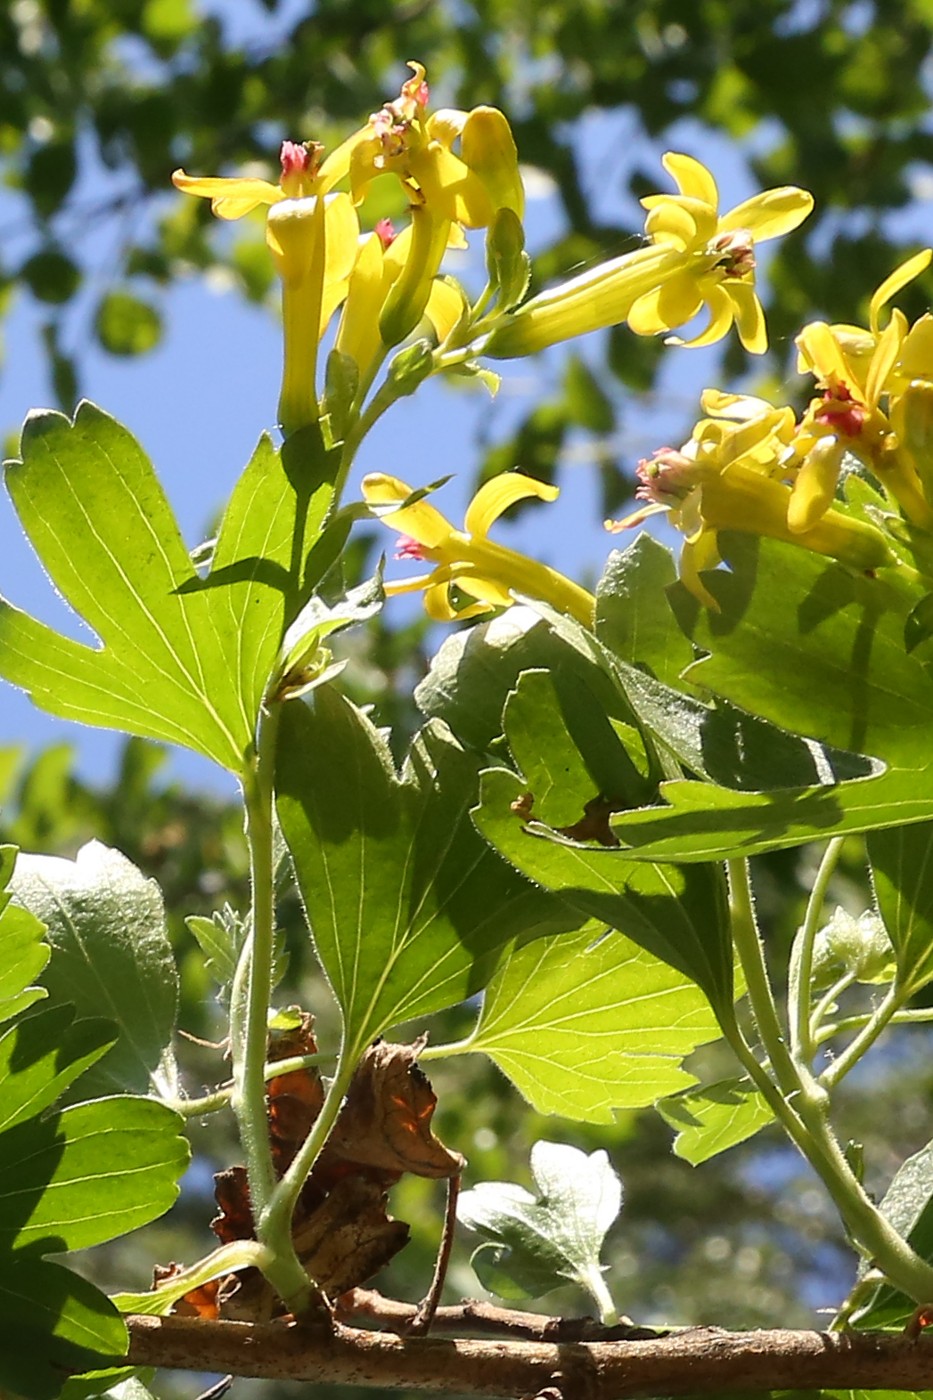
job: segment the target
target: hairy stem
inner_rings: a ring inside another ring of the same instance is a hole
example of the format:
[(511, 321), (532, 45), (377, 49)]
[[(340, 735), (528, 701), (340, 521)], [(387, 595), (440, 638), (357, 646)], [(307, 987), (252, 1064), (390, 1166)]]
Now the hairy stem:
[(795, 1058), (811, 1065), (815, 1051), (811, 1022), (811, 987), (815, 938), (818, 931), (827, 889), (842, 850), (844, 838), (836, 837), (828, 843), (820, 863), (809, 897), (804, 919), (796, 938), (792, 955), (788, 997), (792, 1054)]
[(772, 990), (753, 906), (748, 863), (742, 860), (731, 860), (728, 865), (732, 935), (746, 981), (749, 1005), (765, 1052), (773, 1068), (779, 1086), (785, 1095), (799, 1092), (801, 1085), (797, 1068), (788, 1050), (784, 1031), (779, 1018)]
[(819, 1082), (827, 1089), (837, 1085), (885, 1030), (898, 1011), (903, 997), (903, 992), (895, 983), (888, 990), (885, 996), (874, 1012), (867, 1019), (857, 1035), (820, 1076)]

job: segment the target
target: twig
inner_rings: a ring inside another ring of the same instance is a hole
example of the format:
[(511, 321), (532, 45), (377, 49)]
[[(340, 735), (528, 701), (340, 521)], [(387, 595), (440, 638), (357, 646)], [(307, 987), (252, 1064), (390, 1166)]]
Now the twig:
[(456, 1211), (461, 1179), (458, 1175), (447, 1179), (447, 1202), (444, 1221), (433, 1278), (427, 1294), (418, 1307), (407, 1329), (410, 1336), (427, 1335), (437, 1311), (445, 1282), (456, 1230)]
[[(594, 1318), (563, 1318), (505, 1308), (480, 1300), (465, 1300), (461, 1304), (436, 1308), (432, 1332), (458, 1335), (477, 1333), (523, 1340), (556, 1342), (648, 1340), (667, 1335), (667, 1330), (634, 1325), (626, 1322), (607, 1327)], [(350, 1324), (364, 1320), (401, 1335), (410, 1335), (410, 1324), (419, 1306), (385, 1297), (377, 1291), (358, 1288), (344, 1295), (337, 1301), (336, 1314), (338, 1321)]]
[(129, 1317), (131, 1364), (275, 1379), (501, 1397), (535, 1395), (556, 1384), (564, 1395), (584, 1395), (589, 1400), (628, 1400), (643, 1397), (729, 1394), (744, 1391), (826, 1389), (874, 1389), (918, 1391), (933, 1390), (933, 1346), (925, 1339), (866, 1332), (839, 1334), (781, 1330), (736, 1334), (704, 1327), (648, 1341), (553, 1344), (521, 1341), (409, 1338), (337, 1327), (329, 1336), (292, 1322), (254, 1324), (173, 1317)]

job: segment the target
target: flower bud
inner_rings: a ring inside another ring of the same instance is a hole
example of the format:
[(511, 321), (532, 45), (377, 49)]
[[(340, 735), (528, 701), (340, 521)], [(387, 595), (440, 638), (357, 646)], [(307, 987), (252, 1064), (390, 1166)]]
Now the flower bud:
[(517, 149), (509, 123), (500, 110), (486, 106), (480, 106), (470, 111), (463, 126), (461, 137), (461, 159), (481, 180), (489, 196), (493, 209), (510, 209), (520, 221), (524, 210), (524, 190), (519, 170)]

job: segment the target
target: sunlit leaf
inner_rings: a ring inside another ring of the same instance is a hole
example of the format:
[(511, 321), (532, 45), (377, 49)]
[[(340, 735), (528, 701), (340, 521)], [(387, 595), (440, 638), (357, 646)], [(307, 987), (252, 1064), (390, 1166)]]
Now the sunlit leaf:
[(604, 1271), (599, 1259), (603, 1241), (619, 1212), (622, 1197), (621, 1184), (604, 1151), (587, 1154), (570, 1145), (539, 1141), (531, 1149), (531, 1168), (538, 1197), (509, 1182), (483, 1182), (460, 1196), (457, 1213), (459, 1222), (490, 1241), (475, 1252), (471, 1262), (485, 1288), (511, 1299), (538, 1297), (569, 1281), (591, 1292)]
[(720, 867), (655, 865), (631, 860), (625, 852), (603, 846), (583, 845), (542, 829), (526, 829), (520, 812), (527, 785), (513, 772), (497, 769), (483, 773), (480, 805), (474, 815), (479, 830), (518, 870), (586, 915), (614, 928), (698, 984), (715, 1008), (731, 1014), (733, 991), (733, 965), (724, 880)]
[(49, 960), (50, 950), (43, 938), (45, 930), (40, 920), (27, 910), (11, 902), (12, 892), (9, 887), (17, 857), (16, 847), (0, 845), (0, 1023), (11, 1018), (48, 994), (43, 988), (32, 983), (39, 976)]
[(128, 431), (93, 405), (81, 404), (73, 423), (56, 412), (33, 413), (24, 426), (20, 460), (7, 466), (7, 483), (21, 522), (57, 590), (100, 638), (100, 647), (71, 640), (5, 602), (0, 602), (0, 673), (55, 715), (189, 746), (234, 771), (241, 771), (252, 742), (262, 694), (287, 621), (301, 603), (303, 561), (331, 500), (326, 454), (311, 452), (307, 436), (280, 455), (265, 437), (239, 480), (225, 514), (208, 579), (198, 576), (150, 463)]
[(468, 814), (476, 793), (478, 764), (440, 724), (429, 725), (415, 742), (399, 776), (386, 741), (356, 707), (329, 686), (314, 691), (311, 706), (295, 700), (284, 708), (278, 753), (278, 809), (320, 959), (340, 1004), (349, 1043), (360, 1048), (392, 1025), (452, 1005), (477, 991), (488, 977), (497, 953), (520, 930), (568, 928), (579, 922), (562, 905), (520, 879), (476, 834)]
[(749, 1079), (735, 1078), (685, 1090), (658, 1103), (658, 1111), (677, 1133), (673, 1148), (675, 1154), (693, 1165), (697, 1165), (746, 1140), (773, 1121), (775, 1117)]
[(466, 1048), (486, 1052), (539, 1111), (592, 1122), (612, 1122), (614, 1108), (645, 1106), (695, 1081), (681, 1066), (682, 1059), (700, 1044), (718, 1037), (719, 1028), (708, 1002), (696, 985), (619, 933), (590, 924), (580, 931), (521, 942), (506, 955), (487, 989), (479, 1020)]

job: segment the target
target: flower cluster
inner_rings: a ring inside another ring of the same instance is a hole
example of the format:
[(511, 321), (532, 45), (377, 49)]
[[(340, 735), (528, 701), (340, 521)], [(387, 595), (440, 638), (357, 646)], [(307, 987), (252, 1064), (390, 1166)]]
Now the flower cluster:
[[(666, 512), (671, 523), (685, 535), (680, 574), (687, 587), (705, 606), (717, 606), (699, 571), (719, 564), (718, 531), (728, 529), (778, 538), (834, 558), (866, 574), (897, 561), (898, 520), (908, 532), (933, 531), (933, 316), (925, 314), (912, 326), (897, 308), (882, 328), (882, 311), (896, 294), (930, 265), (933, 250), (926, 249), (907, 260), (886, 279), (871, 299), (868, 328), (812, 322), (797, 336), (798, 368), (815, 379), (816, 394), (798, 420), (790, 407), (775, 407), (760, 399), (707, 391), (701, 400), (706, 414), (681, 450), (663, 449), (638, 467), (640, 509), (622, 521), (606, 523), (611, 530), (628, 528), (659, 512)], [(871, 520), (846, 503), (842, 485), (852, 471), (867, 474), (880, 489), (879, 507)]]
[[(646, 197), (645, 245), (529, 298), (523, 224), (524, 196), (515, 143), (507, 119), (493, 107), (430, 111), (424, 67), (411, 62), (413, 73), (399, 93), (328, 156), (317, 142), (283, 143), (279, 184), (253, 178), (199, 178), (177, 171), (173, 182), (184, 192), (209, 198), (218, 217), (234, 219), (266, 206), (266, 240), (282, 284), (285, 356), (278, 418), (286, 435), (320, 418), (316, 367), (320, 340), (339, 311), (334, 347), (353, 392), (346, 423), (367, 425), (393, 397), (412, 388), (401, 371), (373, 387), (388, 352), (416, 333), (425, 339), (414, 379), (435, 371), (480, 372), (476, 357), (519, 357), (589, 331), (625, 322), (641, 336), (676, 331), (706, 310), (706, 326), (682, 345), (707, 346), (735, 327), (746, 350), (760, 354), (767, 346), (763, 313), (755, 291), (756, 243), (796, 229), (813, 207), (809, 193), (791, 186), (765, 191), (721, 215), (716, 181), (706, 168), (686, 154), (667, 154), (662, 161), (677, 190)], [(717, 561), (716, 530), (739, 520), (872, 568), (881, 556), (870, 527), (842, 532), (834, 511), (817, 507), (830, 474), (832, 427), (877, 433), (879, 370), (867, 364), (862, 348), (848, 348), (860, 373), (830, 365), (837, 327), (802, 342), (802, 353), (821, 376), (823, 408), (797, 429), (786, 412), (717, 401), (683, 452), (662, 454), (642, 468), (642, 490), (651, 510), (666, 509), (687, 536), (684, 571), (701, 597), (698, 569)], [(430, 560), (433, 571), (388, 591), (424, 588), (427, 609), (434, 618), (451, 618), (464, 594), (460, 617), (511, 603), (515, 595), (538, 595), (584, 622), (592, 621), (592, 597), (562, 576), (487, 539), (489, 525), (507, 505), (530, 494), (550, 500), (552, 489), (512, 472), (484, 486), (468, 509), (464, 530), (459, 531), (395, 476), (371, 475), (364, 484), (365, 501), (386, 524), (407, 533), (402, 555)], [(488, 285), (475, 301), (440, 269), (444, 255), (474, 229), (486, 229)], [(397, 235), (385, 219), (363, 232), (359, 212), (374, 182), (384, 175), (397, 181), (406, 196), (409, 220)], [(786, 509), (788, 463), (801, 456), (804, 431), (811, 439), (794, 507)], [(895, 331), (878, 332), (871, 330), (886, 368)]]

